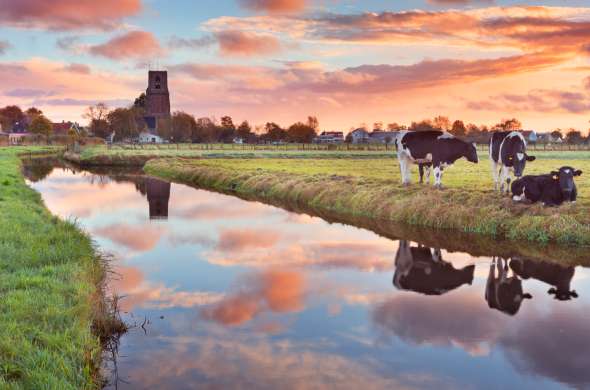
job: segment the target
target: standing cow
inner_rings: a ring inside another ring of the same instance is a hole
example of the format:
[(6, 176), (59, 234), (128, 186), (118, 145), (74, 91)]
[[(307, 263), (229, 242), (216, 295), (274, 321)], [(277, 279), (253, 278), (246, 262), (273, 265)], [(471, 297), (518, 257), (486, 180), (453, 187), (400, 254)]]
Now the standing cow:
[(531, 294), (523, 292), (522, 281), (516, 274), (510, 277), (508, 275), (508, 260), (500, 258), (493, 257), (488, 276), (486, 286), (485, 297), (489, 307), (510, 315), (515, 315), (519, 310), (523, 301), (532, 298)]
[(527, 155), (526, 150), (527, 145), (525, 139), (521, 133), (517, 131), (505, 131), (501, 132), (494, 132), (491, 137), (489, 150), (493, 176), (496, 190), (498, 189), (498, 183), (500, 183), (500, 192), (510, 192), (511, 172), (517, 177), (522, 177), (527, 161), (534, 161), (536, 157)]
[(457, 270), (452, 264), (443, 260), (440, 249), (434, 249), (422, 246), (411, 246), (409, 242), (405, 240), (400, 240), (398, 249), (395, 259), (395, 265), (396, 267), (393, 279), (394, 286), (401, 290), (408, 290), (427, 295), (441, 295), (464, 284), (471, 284), (474, 277), (475, 265), (470, 265)]
[(403, 131), (397, 136), (396, 143), (402, 179), (402, 183), (405, 185), (409, 184), (411, 180), (411, 164), (419, 164), (422, 177), (423, 166), (427, 166), (427, 177), (429, 178), (430, 165), (434, 168), (435, 182), (435, 186), (441, 187), (443, 171), (446, 167), (451, 165), (457, 160), (464, 157), (469, 161), (473, 163), (478, 163), (478, 158), (475, 144), (471, 144), (461, 140), (446, 132), (440, 131)]

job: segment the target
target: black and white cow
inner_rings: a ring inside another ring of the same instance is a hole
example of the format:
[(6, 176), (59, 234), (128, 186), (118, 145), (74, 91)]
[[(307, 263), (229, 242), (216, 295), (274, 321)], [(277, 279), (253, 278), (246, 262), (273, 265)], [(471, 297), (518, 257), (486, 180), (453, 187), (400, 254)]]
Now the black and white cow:
[(522, 281), (517, 275), (508, 276), (508, 265), (507, 260), (493, 257), (486, 285), (485, 298), (489, 307), (510, 315), (515, 315), (519, 310), (523, 301), (532, 298), (531, 294), (523, 292)]
[(512, 172), (516, 178), (522, 177), (527, 161), (534, 161), (536, 157), (527, 155), (526, 150), (527, 145), (524, 137), (519, 131), (505, 131), (501, 132), (494, 132), (491, 137), (489, 150), (492, 167), (492, 172), (495, 184), (496, 191), (500, 182), (499, 190), (509, 192), (511, 179), (510, 173)]
[(478, 158), (475, 144), (471, 144), (461, 140), (446, 132), (440, 131), (403, 131), (398, 134), (395, 142), (398, 150), (398, 156), (403, 184), (409, 184), (411, 180), (411, 164), (420, 164), (420, 170), (422, 173), (423, 167), (427, 167), (427, 178), (429, 182), (429, 174), (430, 166), (434, 167), (435, 183), (436, 187), (441, 187), (443, 171), (446, 167), (451, 165), (457, 160), (464, 157), (469, 161), (474, 163), (478, 163)]
[(515, 181), (511, 187), (514, 201), (522, 201), (527, 200), (534, 203), (540, 201), (545, 205), (552, 206), (556, 206), (560, 205), (564, 202), (575, 202), (577, 198), (577, 188), (574, 181), (574, 177), (582, 174), (582, 170), (577, 170), (568, 166), (564, 166), (557, 171), (553, 171), (549, 174), (541, 175), (527, 175)]
[(395, 263), (396, 267), (393, 279), (394, 286), (401, 290), (408, 290), (427, 295), (441, 295), (464, 284), (471, 284), (473, 280), (475, 267), (473, 264), (460, 269), (454, 268), (452, 264), (443, 260), (440, 249), (434, 249), (422, 246), (411, 246), (409, 242), (404, 240), (400, 240), (398, 250), (396, 254)]
[(555, 299), (563, 301), (578, 297), (577, 291), (571, 289), (571, 282), (575, 272), (575, 267), (571, 266), (562, 266), (558, 264), (515, 257), (510, 261), (510, 268), (523, 279), (535, 278), (552, 286), (547, 293), (554, 295)]

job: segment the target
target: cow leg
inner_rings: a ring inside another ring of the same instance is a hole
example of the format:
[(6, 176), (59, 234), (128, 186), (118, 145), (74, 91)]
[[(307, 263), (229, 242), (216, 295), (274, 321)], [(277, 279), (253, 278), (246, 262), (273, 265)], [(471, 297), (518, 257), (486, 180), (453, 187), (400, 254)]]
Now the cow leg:
[(408, 157), (406, 157), (405, 172), (405, 184), (409, 185), (410, 183), (411, 185), (411, 167), (413, 163), (412, 162)]
[(510, 189), (508, 188), (505, 189), (505, 185), (510, 183), (510, 168), (503, 165), (501, 169), (500, 182), (500, 192), (509, 192)]
[(439, 166), (438, 165), (434, 167), (435, 183), (435, 187), (441, 188), (442, 186), (442, 179), (443, 169)]
[(406, 185), (407, 184), (407, 168), (406, 166), (408, 163), (407, 159), (403, 151), (398, 154), (398, 158), (400, 169), (402, 184)]
[(429, 186), (430, 184), (431, 168), (431, 166), (430, 165), (426, 165), (426, 182)]
[(498, 180), (499, 172), (498, 163), (492, 160), (491, 161), (492, 175), (494, 182), (494, 190), (498, 190)]
[(422, 164), (418, 164), (419, 170), (419, 174), (420, 178), (419, 183), (422, 184), (423, 184), (424, 169), (424, 165)]

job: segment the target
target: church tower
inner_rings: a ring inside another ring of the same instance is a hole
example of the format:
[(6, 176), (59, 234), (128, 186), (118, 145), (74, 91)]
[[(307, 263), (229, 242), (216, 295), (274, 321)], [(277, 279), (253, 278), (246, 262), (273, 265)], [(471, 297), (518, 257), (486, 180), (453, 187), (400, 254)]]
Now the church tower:
[(170, 101), (167, 77), (167, 71), (150, 71), (148, 73), (148, 87), (146, 91), (146, 109), (145, 120), (148, 128), (152, 133), (156, 133), (158, 129), (163, 123), (168, 122), (171, 116), (170, 109)]

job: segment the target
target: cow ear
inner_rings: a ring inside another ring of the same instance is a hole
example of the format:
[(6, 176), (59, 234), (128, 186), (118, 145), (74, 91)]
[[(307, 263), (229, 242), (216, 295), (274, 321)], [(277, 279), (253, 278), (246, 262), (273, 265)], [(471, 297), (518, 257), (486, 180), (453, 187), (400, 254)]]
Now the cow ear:
[(553, 287), (548, 290), (548, 294), (556, 294), (557, 290)]
[(581, 170), (577, 170), (574, 172), (574, 176), (579, 176), (583, 173), (582, 172)]
[(531, 156), (525, 155), (526, 156), (526, 160), (530, 162), (534, 161), (535, 159), (536, 161), (536, 157), (535, 156)]
[(526, 293), (524, 294), (523, 295), (523, 299), (531, 299), (533, 298), (531, 294), (530, 293)]
[(575, 290), (571, 290), (573, 291), (569, 294), (574, 298), (578, 298), (578, 295), (576, 291)]

